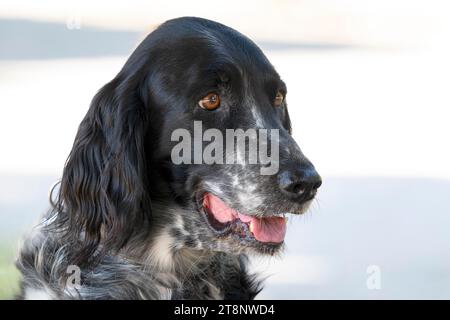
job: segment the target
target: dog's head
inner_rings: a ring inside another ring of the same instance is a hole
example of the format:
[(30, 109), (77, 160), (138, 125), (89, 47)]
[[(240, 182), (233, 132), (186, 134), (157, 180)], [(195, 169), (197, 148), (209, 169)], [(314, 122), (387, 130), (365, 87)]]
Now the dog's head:
[(198, 18), (181, 18), (166, 22), (153, 32), (138, 46), (118, 75), (97, 94), (88, 113), (80, 126), (74, 146), (64, 171), (60, 194), (60, 218), (73, 234), (81, 234), (86, 248), (95, 249), (100, 242), (105, 247), (121, 248), (131, 238), (145, 229), (155, 236), (164, 237), (170, 248), (187, 247), (235, 252), (250, 251), (273, 253), (282, 246), (286, 229), (285, 213), (300, 214), (306, 210), (321, 183), (320, 177), (291, 136), (291, 127), (286, 101), (286, 86), (261, 50), (250, 40), (236, 31), (218, 23)]

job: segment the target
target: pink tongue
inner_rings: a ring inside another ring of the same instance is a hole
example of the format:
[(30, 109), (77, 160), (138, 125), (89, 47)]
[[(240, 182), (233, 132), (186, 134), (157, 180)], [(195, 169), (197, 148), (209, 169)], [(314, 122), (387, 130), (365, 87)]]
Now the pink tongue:
[(219, 198), (209, 193), (207, 193), (203, 201), (203, 206), (209, 210), (213, 214), (215, 219), (222, 223), (225, 223), (234, 220), (238, 217), (237, 211), (229, 207)]
[(286, 220), (282, 217), (274, 217), (258, 218), (244, 215), (239, 213), (239, 217), (241, 221), (246, 222), (250, 222), (251, 229), (253, 234), (258, 241), (264, 242), (268, 242), (279, 243), (283, 241), (286, 233)]
[(245, 223), (249, 223), (253, 234), (258, 241), (267, 242), (279, 243), (283, 241), (286, 233), (286, 223), (284, 217), (275, 217), (259, 218), (242, 214), (229, 207), (219, 198), (207, 192), (202, 205), (206, 208), (213, 214), (215, 219), (222, 223), (229, 222), (238, 219)]

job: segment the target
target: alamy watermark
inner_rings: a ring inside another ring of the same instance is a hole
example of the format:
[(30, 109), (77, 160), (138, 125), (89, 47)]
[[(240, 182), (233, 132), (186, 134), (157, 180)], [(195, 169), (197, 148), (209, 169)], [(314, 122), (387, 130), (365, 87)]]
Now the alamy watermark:
[(73, 16), (69, 16), (66, 20), (66, 28), (69, 30), (80, 30), (82, 26), (82, 24), (81, 17), (76, 15), (71, 15)]
[[(272, 175), (277, 173), (279, 168), (279, 129), (248, 129), (245, 131), (242, 129), (225, 129), (225, 140), (221, 130), (213, 128), (203, 131), (202, 121), (194, 121), (193, 137), (188, 129), (179, 128), (173, 131), (171, 137), (171, 141), (179, 142), (172, 148), (171, 155), (171, 159), (174, 164), (238, 164), (242, 165), (251, 164), (261, 164), (260, 171), (261, 175)], [(209, 142), (205, 147), (203, 142)]]
[(69, 289), (73, 289), (77, 290), (81, 289), (81, 269), (76, 265), (69, 265), (67, 268), (66, 273), (69, 275), (66, 282), (66, 288)]
[(368, 275), (366, 282), (366, 286), (368, 290), (381, 290), (381, 270), (380, 266), (376, 265), (371, 265), (367, 267), (366, 272)]

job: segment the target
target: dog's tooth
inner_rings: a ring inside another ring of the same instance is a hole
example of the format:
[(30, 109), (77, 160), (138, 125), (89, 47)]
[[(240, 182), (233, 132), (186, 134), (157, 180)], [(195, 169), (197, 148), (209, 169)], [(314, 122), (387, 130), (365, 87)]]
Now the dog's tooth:
[(285, 223), (288, 223), (288, 217), (285, 216), (284, 219), (285, 219)]
[(250, 232), (254, 233), (253, 232), (253, 228), (254, 230), (253, 224), (251, 221), (249, 227)]

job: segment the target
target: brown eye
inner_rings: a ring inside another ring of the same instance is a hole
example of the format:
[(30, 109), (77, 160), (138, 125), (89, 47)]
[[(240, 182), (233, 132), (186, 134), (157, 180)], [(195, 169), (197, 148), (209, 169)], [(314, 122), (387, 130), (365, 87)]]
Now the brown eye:
[(284, 96), (282, 92), (278, 91), (274, 100), (274, 105), (275, 107), (279, 107), (281, 106), (283, 102), (285, 97)]
[(199, 106), (204, 109), (209, 110), (213, 110), (217, 109), (220, 105), (220, 97), (218, 94), (214, 93), (209, 93), (209, 94), (202, 98), (199, 102)]

